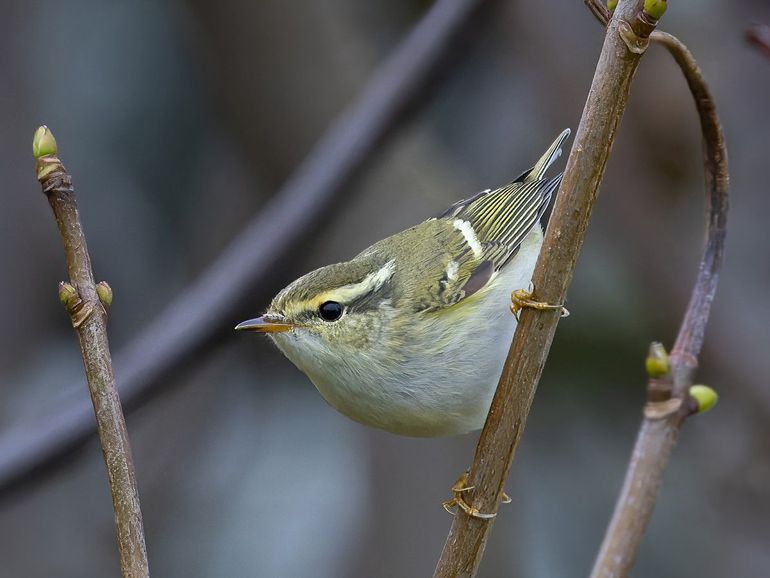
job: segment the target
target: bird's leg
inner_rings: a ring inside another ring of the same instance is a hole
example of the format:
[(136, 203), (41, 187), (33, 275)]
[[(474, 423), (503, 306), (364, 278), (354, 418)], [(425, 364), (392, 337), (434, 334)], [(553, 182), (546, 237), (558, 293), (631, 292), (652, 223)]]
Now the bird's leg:
[(538, 301), (534, 299), (534, 287), (531, 282), (527, 290), (521, 289), (513, 290), (511, 297), (511, 310), (518, 322), (520, 311), (524, 308), (530, 308), (540, 310), (561, 310), (561, 317), (565, 317), (569, 316), (569, 312), (562, 304), (551, 304), (544, 302)]
[[(486, 514), (482, 513), (476, 508), (468, 504), (463, 497), (463, 493), (473, 489), (475, 486), (467, 486), (469, 471), (464, 471), (452, 487), (453, 498), (442, 503), (442, 505), (446, 511), (453, 515), (456, 513), (452, 510), (457, 507), (469, 516), (486, 520), (494, 518), (497, 514), (496, 513)], [(511, 500), (509, 496), (503, 492), (502, 499), (502, 503), (510, 503)]]

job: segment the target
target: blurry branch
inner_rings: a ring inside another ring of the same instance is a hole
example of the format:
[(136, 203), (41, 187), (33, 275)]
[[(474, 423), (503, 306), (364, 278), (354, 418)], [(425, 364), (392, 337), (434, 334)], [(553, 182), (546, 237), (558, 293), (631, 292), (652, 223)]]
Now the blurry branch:
[[(357, 99), (332, 125), (288, 181), (197, 280), (172, 302), (118, 354), (115, 361), (124, 401), (130, 408), (160, 386), (165, 377), (200, 358), (202, 353), (211, 349), (218, 336), (232, 327), (234, 318), (244, 305), (274, 289), (266, 280), (278, 264), (292, 253), (310, 229), (322, 222), (330, 205), (338, 199), (344, 187), (387, 135), (392, 133), (405, 112), (414, 110), (429, 92), (430, 82), (461, 31), (465, 29), (480, 8), (490, 4), (490, 0), (438, 0), (378, 69)], [(55, 416), (18, 427), (0, 437), (0, 493), (23, 482), (80, 445), (94, 433), (94, 423), (86, 402), (73, 405)]]
[[(657, 22), (642, 10), (642, 0), (622, 0), (610, 23), (587, 100), (545, 237), (533, 278), (536, 300), (554, 304), (564, 302), (617, 129), (625, 108), (633, 75), (646, 48), (648, 37)], [(458, 510), (434, 575), (442, 578), (475, 576), (483, 554), (487, 538), (503, 492), (503, 485), (508, 474), (560, 316), (559, 310), (530, 310), (523, 312), (494, 397), (486, 423), (480, 437), (465, 489), (461, 494), (466, 507)], [(467, 514), (468, 509), (484, 514), (484, 518)]]
[(595, 17), (602, 25), (606, 27), (609, 21), (610, 17), (610, 12), (604, 3), (603, 3), (598, 0), (584, 0), (584, 2), (587, 7)]
[(107, 469), (114, 510), (122, 574), (126, 578), (141, 578), (149, 576), (141, 512), (130, 445), (120, 401), (113, 374), (107, 334), (105, 308), (111, 301), (111, 291), (106, 283), (95, 284), (85, 237), (80, 220), (71, 178), (57, 156), (57, 147), (53, 136), (46, 127), (40, 127), (36, 133), (33, 143), (37, 177), (52, 208), (62, 239), (71, 283), (61, 282), (59, 290), (60, 299), (68, 311), (79, 342), (103, 454)]
[(729, 177), (725, 141), (712, 96), (695, 59), (684, 44), (669, 34), (657, 31), (651, 38), (667, 48), (681, 68), (693, 96), (699, 117), (704, 141), (704, 163), (706, 187), (706, 240), (695, 285), (669, 359), (661, 346), (653, 346), (648, 361), (649, 380), (644, 415), (620, 495), (591, 575), (592, 578), (620, 578), (628, 575), (655, 504), (665, 468), (676, 443), (680, 429), (688, 416), (707, 410), (716, 400), (716, 393), (704, 386), (693, 386), (693, 380), (713, 299), (715, 294), (723, 257), (728, 205)]
[(770, 26), (763, 24), (753, 24), (746, 30), (746, 37), (750, 44), (759, 50), (765, 57), (770, 58)]

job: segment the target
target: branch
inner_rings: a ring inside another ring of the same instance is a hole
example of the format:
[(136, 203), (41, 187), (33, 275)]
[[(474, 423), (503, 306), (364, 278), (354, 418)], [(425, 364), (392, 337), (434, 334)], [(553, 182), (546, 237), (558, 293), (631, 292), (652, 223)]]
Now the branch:
[(763, 24), (753, 24), (746, 30), (746, 37), (750, 44), (759, 50), (765, 57), (770, 58), (770, 26)]
[[(693, 96), (699, 117), (704, 141), (704, 166), (706, 177), (706, 240), (695, 285), (669, 361), (662, 350), (648, 358), (648, 371), (651, 376), (648, 386), (648, 398), (643, 418), (621, 492), (591, 575), (592, 578), (620, 578), (628, 575), (654, 507), (663, 474), (685, 419), (692, 414), (704, 411), (716, 401), (716, 394), (703, 386), (691, 387), (722, 263), (727, 219), (729, 179), (725, 141), (712, 96), (695, 59), (683, 43), (667, 33), (655, 31), (653, 39), (667, 48), (681, 68)], [(656, 366), (656, 359), (664, 363)]]
[(37, 176), (52, 208), (62, 238), (71, 284), (62, 282), (59, 290), (60, 298), (67, 309), (78, 337), (103, 455), (107, 469), (114, 510), (122, 574), (126, 578), (140, 578), (149, 576), (141, 512), (134, 471), (133, 461), (125, 422), (113, 374), (107, 334), (105, 305), (111, 303), (111, 291), (106, 283), (95, 284), (85, 237), (80, 220), (71, 178), (57, 156), (57, 147), (53, 136), (44, 125), (35, 134), (33, 145)]
[(611, 14), (606, 5), (597, 0), (584, 0), (584, 3), (589, 10), (595, 17), (602, 26), (606, 27), (610, 19)]
[[(161, 386), (164, 377), (202, 358), (219, 336), (230, 330), (242, 304), (258, 297), (268, 299), (273, 288), (265, 285), (265, 279), (278, 263), (288, 258), (308, 232), (324, 220), (329, 206), (339, 199), (344, 187), (385, 138), (392, 133), (405, 112), (414, 110), (427, 94), (426, 88), (457, 38), (479, 9), (490, 4), (490, 0), (438, 0), (378, 69), (355, 103), (338, 118), (283, 187), (190, 287), (173, 301), (118, 354), (115, 367), (121, 382), (121, 394), (129, 411)], [(67, 408), (57, 415), (33, 424), (24, 424), (0, 437), (0, 494), (24, 483), (80, 445), (94, 433), (94, 423), (86, 400)]]
[[(631, 81), (655, 24), (642, 10), (641, 0), (621, 0), (610, 23), (591, 87), (533, 277), (537, 300), (555, 304), (564, 302), (617, 129), (627, 101)], [(463, 497), (477, 511), (494, 515), (503, 493), (503, 485), (509, 471), (560, 316), (559, 310), (538, 311), (529, 309), (523, 312), (478, 444)], [(479, 519), (459, 510), (455, 518), (434, 575), (438, 577), (475, 576), (491, 526), (491, 519)]]

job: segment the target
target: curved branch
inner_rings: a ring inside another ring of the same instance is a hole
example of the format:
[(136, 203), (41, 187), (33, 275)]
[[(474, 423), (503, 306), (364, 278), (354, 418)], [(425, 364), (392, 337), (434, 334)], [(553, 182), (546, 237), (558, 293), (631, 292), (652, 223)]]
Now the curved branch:
[(67, 308), (78, 337), (91, 399), (96, 419), (101, 447), (107, 469), (114, 511), (122, 574), (126, 578), (144, 578), (149, 576), (141, 512), (132, 456), (125, 422), (113, 374), (106, 325), (106, 312), (102, 302), (111, 301), (111, 292), (106, 284), (95, 284), (85, 237), (80, 220), (71, 178), (57, 156), (56, 141), (46, 127), (40, 127), (36, 133), (33, 145), (36, 161), (37, 176), (52, 208), (63, 242), (68, 271), (72, 284), (62, 282), (60, 286), (60, 298)]
[[(668, 50), (682, 70), (692, 94), (699, 117), (704, 143), (704, 165), (706, 185), (706, 241), (695, 286), (672, 352), (672, 357), (679, 355), (696, 357), (700, 352), (712, 302), (715, 294), (723, 259), (728, 205), (729, 177), (726, 146), (722, 129), (711, 93), (696, 61), (686, 46), (672, 35), (664, 32), (656, 32), (651, 38)], [(680, 390), (674, 394), (683, 395), (686, 391)]]
[[(232, 327), (239, 306), (257, 294), (266, 299), (264, 279), (274, 266), (294, 250), (307, 232), (323, 219), (326, 208), (339, 198), (343, 187), (397, 125), (397, 121), (427, 94), (426, 87), (461, 31), (466, 28), (474, 14), (491, 0), (438, 0), (377, 70), (355, 103), (332, 125), (286, 184), (189, 288), (172, 302), (116, 356), (116, 372), (120, 378), (122, 396), (129, 409), (157, 389), (165, 377), (209, 350), (217, 337)], [(94, 433), (94, 423), (86, 401), (67, 408), (57, 415), (32, 424), (24, 424), (0, 437), (0, 493), (17, 486), (78, 447)]]
[[(643, 13), (639, 0), (621, 0), (610, 23), (586, 103), (544, 240), (533, 278), (537, 300), (555, 304), (564, 303), (617, 129), (625, 108), (633, 76), (655, 23)], [(471, 512), (482, 512), (486, 518), (470, 515), (463, 509), (457, 513), (435, 572), (434, 577), (474, 576), (481, 560), (493, 517), (503, 494), (503, 485), (508, 474), (560, 316), (560, 310), (537, 311), (525, 308), (518, 326), (483, 430), (480, 437), (463, 497)]]
[(620, 578), (628, 575), (652, 513), (665, 469), (685, 419), (698, 411), (695, 401), (689, 396), (706, 326), (716, 289), (723, 258), (728, 204), (729, 176), (725, 141), (713, 100), (705, 80), (694, 58), (686, 46), (670, 34), (657, 31), (650, 37), (667, 48), (681, 68), (693, 96), (699, 117), (704, 141), (704, 166), (706, 178), (706, 239), (696, 281), (670, 357), (670, 368), (664, 376), (651, 378), (648, 387), (648, 401), (621, 492), (591, 575), (592, 578)]

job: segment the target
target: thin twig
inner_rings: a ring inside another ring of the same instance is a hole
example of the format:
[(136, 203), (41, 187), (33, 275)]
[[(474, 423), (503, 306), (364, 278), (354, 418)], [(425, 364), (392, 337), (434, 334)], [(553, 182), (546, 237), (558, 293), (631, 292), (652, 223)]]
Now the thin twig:
[(648, 387), (648, 401), (621, 492), (592, 572), (591, 578), (620, 578), (628, 576), (655, 504), (662, 477), (684, 421), (696, 408), (688, 393), (693, 379), (723, 259), (728, 203), (729, 177), (725, 141), (712, 96), (696, 61), (685, 45), (669, 34), (658, 31), (652, 37), (669, 50), (685, 76), (698, 112), (704, 141), (704, 166), (706, 177), (706, 240), (696, 281), (670, 357), (670, 369), (663, 377), (651, 378)]
[(770, 27), (766, 24), (753, 24), (746, 30), (746, 39), (765, 56), (770, 59)]
[(610, 19), (610, 12), (605, 4), (597, 0), (584, 0), (584, 3), (592, 14), (593, 14), (602, 26), (606, 27)]
[[(633, 75), (646, 46), (646, 39), (655, 24), (644, 16), (641, 1), (621, 0), (611, 21), (566, 169), (533, 278), (537, 300), (555, 304), (564, 302), (617, 129), (625, 108)], [(483, 514), (495, 515), (503, 493), (503, 489), (560, 316), (559, 310), (536, 311), (527, 308), (522, 315), (485, 425), (478, 444), (467, 484), (469, 488), (463, 495), (465, 502)], [(475, 576), (493, 520), (474, 517), (460, 510), (455, 518), (434, 576), (439, 577)]]
[[(664, 46), (672, 55), (684, 74), (698, 113), (704, 142), (704, 164), (706, 187), (706, 241), (697, 279), (689, 304), (672, 352), (672, 356), (697, 357), (701, 350), (705, 328), (710, 312), (710, 307), (715, 294), (723, 257), (728, 206), (729, 174), (725, 140), (712, 95), (696, 61), (687, 47), (672, 35), (658, 31), (653, 37), (656, 42)], [(687, 391), (680, 388), (674, 394), (683, 394)]]
[[(264, 282), (273, 268), (291, 253), (313, 228), (324, 220), (328, 207), (337, 200), (358, 169), (371, 157), (385, 137), (393, 133), (405, 112), (412, 112), (434, 91), (426, 89), (457, 38), (480, 8), (491, 4), (491, 0), (438, 0), (378, 69), (357, 100), (330, 128), (286, 184), (198, 279), (173, 301), (116, 356), (116, 372), (120, 379), (120, 390), (128, 411), (160, 386), (164, 378), (179, 368), (194, 362), (211, 350), (218, 337), (230, 330), (243, 304), (259, 297), (267, 299), (276, 288)], [(0, 493), (24, 483), (80, 445), (94, 433), (94, 424), (86, 400), (64, 409), (60, 414), (33, 424), (23, 424), (0, 437)]]
[(39, 127), (32, 147), (35, 153), (37, 176), (52, 208), (61, 234), (71, 284), (62, 282), (60, 286), (60, 298), (67, 308), (78, 337), (100, 441), (108, 475), (113, 504), (122, 575), (126, 578), (143, 578), (149, 575), (141, 513), (132, 457), (126, 426), (113, 374), (107, 334), (105, 303), (111, 300), (111, 291), (106, 284), (95, 284), (85, 237), (80, 220), (71, 178), (58, 158), (55, 140), (46, 127)]

